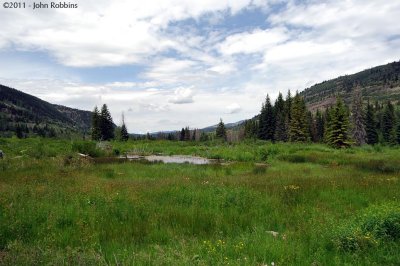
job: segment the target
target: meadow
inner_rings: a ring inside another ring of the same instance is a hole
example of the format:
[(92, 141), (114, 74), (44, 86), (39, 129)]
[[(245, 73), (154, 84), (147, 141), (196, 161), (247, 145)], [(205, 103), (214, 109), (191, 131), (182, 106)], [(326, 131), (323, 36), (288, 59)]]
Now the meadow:
[[(304, 144), (272, 143), (261, 141), (248, 141), (236, 144), (217, 142), (134, 141), (108, 143), (108, 150), (99, 150), (93, 142), (33, 138), (29, 139), (0, 139), (0, 149), (6, 153), (4, 159), (0, 159), (0, 265), (281, 265), (400, 265), (400, 148), (376, 145), (337, 150), (321, 144)], [(222, 160), (222, 164), (199, 165), (134, 162), (117, 162), (105, 159), (101, 163), (79, 157), (78, 152), (106, 158), (132, 152), (140, 154), (193, 155)]]

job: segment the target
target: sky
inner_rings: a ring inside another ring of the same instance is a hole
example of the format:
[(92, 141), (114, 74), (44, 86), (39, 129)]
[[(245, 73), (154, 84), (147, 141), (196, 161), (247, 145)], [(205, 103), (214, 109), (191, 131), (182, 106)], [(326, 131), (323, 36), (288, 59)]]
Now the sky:
[[(33, 95), (50, 102), (84, 110), (93, 110), (94, 106), (108, 105), (115, 123), (120, 125), (123, 112), (129, 133), (138, 133), (174, 130), (184, 127), (201, 128), (218, 123), (221, 117), (226, 124), (250, 118), (258, 113), (267, 94), (274, 100), (281, 91), (285, 95), (287, 90), (300, 91), (316, 83), (343, 75), (350, 74), (375, 66), (400, 60), (400, 0), (313, 0), (305, 1), (287, 0), (146, 0), (70, 0), (79, 6), (74, 9), (7, 9), (0, 7), (1, 28), (0, 33), (0, 83)], [(25, 1), (28, 6), (35, 1)]]

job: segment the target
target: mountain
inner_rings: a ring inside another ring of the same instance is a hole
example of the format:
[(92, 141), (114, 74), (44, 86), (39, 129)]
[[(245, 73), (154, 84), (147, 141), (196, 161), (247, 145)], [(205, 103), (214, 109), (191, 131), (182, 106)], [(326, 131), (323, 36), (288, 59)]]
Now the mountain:
[[(228, 129), (233, 129), (240, 126), (240, 125), (245, 124), (243, 123), (247, 120), (242, 120), (237, 122), (231, 123), (229, 123), (225, 124), (225, 128)], [(205, 132), (211, 132), (215, 131), (218, 125), (217, 124), (215, 125), (209, 126), (205, 128), (201, 129), (200, 130), (200, 131)]]
[(0, 133), (3, 135), (8, 135), (12, 132), (23, 131), (24, 134), (33, 133), (46, 136), (57, 134), (83, 133), (89, 130), (91, 122), (91, 112), (79, 110), (63, 106), (51, 104), (38, 98), (6, 86), (0, 85)]
[(348, 104), (350, 103), (353, 90), (357, 87), (361, 88), (363, 97), (364, 100), (377, 101), (389, 101), (396, 102), (400, 101), (400, 61), (375, 67), (350, 75), (343, 76), (316, 84), (306, 89), (300, 93), (304, 98), (308, 107), (312, 111), (318, 109), (322, 109), (336, 102), (337, 95), (340, 95), (344, 101)]

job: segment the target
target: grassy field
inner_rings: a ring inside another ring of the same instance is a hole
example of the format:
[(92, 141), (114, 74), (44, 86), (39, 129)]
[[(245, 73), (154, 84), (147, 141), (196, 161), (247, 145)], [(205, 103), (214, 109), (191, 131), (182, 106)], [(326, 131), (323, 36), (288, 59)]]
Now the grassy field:
[[(323, 145), (309, 144), (272, 144), (267, 142), (255, 141), (232, 145), (215, 142), (208, 143), (154, 141), (121, 142), (109, 143), (113, 147), (106, 152), (95, 149), (95, 144), (62, 140), (28, 139), (0, 139), (0, 148), (7, 155), (0, 163), (0, 265), (67, 265), (234, 265), (302, 265), (400, 265), (400, 149), (379, 146), (334, 150)], [(132, 151), (143, 154), (189, 154), (224, 160), (230, 163), (219, 165), (155, 164), (134, 162), (96, 164), (78, 157), (78, 150), (98, 156), (108, 156)]]

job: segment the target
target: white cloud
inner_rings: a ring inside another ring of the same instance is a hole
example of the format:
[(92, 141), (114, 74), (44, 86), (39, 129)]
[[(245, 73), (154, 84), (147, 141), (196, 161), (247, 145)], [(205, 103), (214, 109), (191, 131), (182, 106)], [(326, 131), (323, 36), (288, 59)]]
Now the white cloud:
[(232, 114), (239, 113), (241, 110), (242, 109), (240, 105), (236, 103), (233, 103), (229, 105), (225, 108), (227, 109), (227, 114)]
[[(175, 48), (176, 42), (163, 32), (171, 22), (192, 18), (197, 18), (206, 14), (229, 10), (232, 15), (247, 7), (251, 4), (251, 0), (223, 0), (219, 1), (209, 0), (198, 1), (182, 0), (148, 1), (130, 1), (126, 0), (112, 1), (79, 1), (79, 8), (70, 10), (22, 10), (0, 9), (0, 15), (2, 19), (2, 31), (0, 35), (0, 49), (14, 46), (20, 49), (49, 51), (61, 64), (77, 67), (110, 66), (145, 62), (149, 57), (166, 50)], [(34, 1), (26, 1), (29, 5)], [(259, 6), (267, 3), (258, 3)]]
[(289, 36), (285, 28), (276, 28), (272, 29), (263, 30), (257, 29), (251, 32), (247, 32), (235, 34), (227, 37), (225, 41), (219, 45), (219, 50), (222, 54), (229, 55), (241, 53), (252, 53), (263, 52), (272, 47), (289, 39)]
[(176, 104), (183, 104), (192, 103), (194, 102), (193, 98), (194, 94), (193, 88), (187, 88), (182, 87), (175, 89), (173, 98), (170, 98), (169, 102)]
[(223, 63), (221, 64), (217, 64), (207, 70), (213, 72), (211, 73), (221, 74), (223, 75), (231, 73), (236, 70), (236, 65), (235, 67), (234, 63), (228, 64), (230, 63)]

